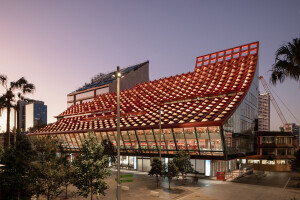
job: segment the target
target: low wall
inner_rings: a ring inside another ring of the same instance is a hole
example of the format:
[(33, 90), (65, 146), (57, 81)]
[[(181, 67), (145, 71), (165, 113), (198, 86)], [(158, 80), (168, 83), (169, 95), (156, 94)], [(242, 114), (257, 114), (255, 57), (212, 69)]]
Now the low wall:
[(254, 171), (255, 170), (270, 171), (280, 171), (282, 172), (291, 171), (291, 165), (267, 165), (257, 164), (253, 164)]

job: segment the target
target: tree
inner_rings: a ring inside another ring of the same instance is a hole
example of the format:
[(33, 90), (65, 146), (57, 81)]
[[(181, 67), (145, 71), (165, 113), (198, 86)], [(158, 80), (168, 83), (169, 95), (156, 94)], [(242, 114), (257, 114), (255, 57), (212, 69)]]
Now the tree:
[(5, 165), (0, 172), (0, 187), (4, 193), (3, 197), (4, 195), (8, 199), (18, 199), (22, 198), (22, 199), (26, 197), (30, 199), (32, 195), (31, 186), (31, 175), (30, 171), (31, 163), (35, 158), (36, 154), (26, 136), (19, 134), (18, 133), (15, 145), (10, 147), (6, 149), (4, 153), (0, 163)]
[(295, 80), (298, 81), (300, 77), (300, 38), (295, 38), (297, 39), (293, 39), (293, 43), (289, 42), (286, 44), (280, 47), (276, 52), (275, 57), (276, 55), (275, 62), (275, 63), (272, 68), (272, 74), (270, 80), (273, 84), (276, 84), (279, 80), (279, 82), (283, 82), (286, 78), (290, 78)]
[(170, 184), (173, 178), (177, 176), (178, 176), (178, 174), (179, 172), (177, 167), (173, 161), (170, 161), (167, 166), (164, 166), (165, 169), (163, 173), (163, 176), (168, 178), (169, 186), (169, 190), (171, 189), (170, 186)]
[(33, 139), (33, 143), (36, 150), (39, 154), (38, 155), (37, 160), (32, 163), (32, 172), (31, 170), (32, 178), (32, 182), (34, 182), (33, 190), (35, 190), (37, 198), (38, 198), (40, 194), (46, 195), (48, 200), (56, 197), (62, 192), (60, 188), (61, 188), (63, 181), (64, 171), (64, 167), (63, 157), (56, 155), (63, 151), (61, 144), (57, 140), (53, 138), (49, 135), (42, 137)]
[(47, 127), (47, 124), (43, 124), (42, 120), (38, 120), (38, 122), (34, 127), (30, 127), (28, 128), (28, 132), (33, 133), (35, 131), (45, 127), (46, 125)]
[(157, 188), (159, 183), (159, 178), (157, 177), (162, 176), (163, 168), (163, 167), (162, 163), (160, 159), (156, 157), (154, 157), (152, 162), (151, 164), (151, 168), (148, 174), (152, 176), (156, 175), (154, 176), (156, 176)]
[(183, 151), (178, 151), (176, 154), (174, 159), (173, 160), (174, 163), (178, 169), (179, 173), (181, 173), (183, 180), (183, 182), (184, 184), (185, 176), (188, 172), (189, 173), (193, 172), (193, 170), (190, 159), (190, 155), (186, 153)]
[(63, 171), (62, 181), (64, 186), (65, 186), (65, 199), (68, 199), (68, 187), (71, 183), (73, 179), (74, 173), (74, 168), (68, 158), (70, 156), (67, 154), (62, 154), (63, 166), (64, 166)]
[[(15, 82), (10, 82), (10, 86), (8, 86), (7, 81), (7, 76), (2, 74), (0, 74), (0, 84), (5, 87), (5, 92), (0, 98), (0, 111), (5, 107), (7, 111), (7, 124), (5, 137), (4, 142), (4, 148), (6, 148), (10, 146), (10, 114), (11, 108), (19, 109), (19, 105), (17, 100), (28, 100), (23, 96), (29, 93), (33, 93), (34, 89), (35, 91), (35, 86), (27, 81), (24, 77), (21, 78)], [(17, 116), (18, 114), (20, 112), (17, 112)], [(19, 123), (16, 124), (19, 126)]]
[(116, 156), (117, 158), (117, 152), (115, 150), (114, 146), (112, 142), (105, 139), (102, 142), (102, 146), (104, 147), (103, 154), (106, 155), (110, 158), (111, 162), (111, 163), (115, 163), (117, 161)]
[(107, 183), (103, 180), (111, 174), (111, 172), (108, 168), (108, 156), (103, 154), (104, 148), (101, 144), (97, 142), (95, 135), (91, 132), (87, 134), (87, 139), (83, 142), (81, 150), (81, 154), (76, 157), (73, 163), (74, 168), (75, 172), (75, 176), (73, 180), (73, 185), (79, 189), (78, 194), (86, 198), (87, 198), (90, 193), (92, 199), (93, 194), (100, 196), (101, 194), (105, 196), (105, 190), (109, 187)]
[(298, 172), (300, 172), (300, 150), (297, 150), (294, 155), (296, 157), (292, 160), (291, 161), (291, 165), (292, 169)]

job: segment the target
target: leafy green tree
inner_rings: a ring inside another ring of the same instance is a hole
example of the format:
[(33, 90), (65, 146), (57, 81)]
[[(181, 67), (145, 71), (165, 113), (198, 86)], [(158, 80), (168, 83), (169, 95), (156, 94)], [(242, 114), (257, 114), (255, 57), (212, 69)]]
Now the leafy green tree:
[(62, 154), (62, 160), (64, 168), (63, 167), (63, 172), (62, 181), (65, 188), (65, 199), (68, 199), (68, 187), (71, 183), (73, 179), (74, 173), (74, 168), (71, 162), (68, 158), (70, 156), (67, 154)]
[(45, 127), (47, 124), (44, 124), (40, 118), (38, 121), (37, 119), (37, 124), (33, 127), (29, 127), (28, 130), (28, 132), (32, 133), (33, 132), (40, 129)]
[[(0, 111), (4, 108), (6, 108), (7, 112), (7, 124), (5, 137), (4, 142), (4, 148), (6, 148), (10, 146), (10, 116), (11, 108), (14, 108), (18, 110), (19, 107), (18, 100), (25, 100), (27, 99), (23, 96), (29, 93), (33, 93), (34, 89), (35, 91), (35, 86), (27, 81), (24, 77), (21, 78), (15, 82), (10, 82), (9, 86), (8, 87), (7, 80), (7, 76), (2, 74), (0, 74), (0, 84), (4, 87), (5, 91), (5, 93), (1, 96), (0, 97)], [(19, 119), (18, 115), (16, 119)], [(19, 126), (19, 123), (16, 124)], [(17, 114), (19, 113), (18, 111)]]
[(272, 74), (270, 80), (273, 84), (276, 84), (279, 80), (279, 82), (283, 82), (286, 78), (290, 78), (295, 80), (298, 81), (300, 77), (300, 38), (295, 38), (292, 42), (288, 42), (288, 43), (280, 47), (276, 52), (275, 64), (273, 65), (272, 70)]
[(157, 188), (159, 184), (159, 176), (162, 176), (163, 168), (162, 162), (161, 161), (158, 157), (154, 157), (151, 164), (151, 168), (148, 174), (149, 175), (154, 176), (154, 175), (156, 176)]
[(190, 155), (186, 153), (183, 151), (178, 151), (175, 156), (173, 160), (174, 164), (177, 166), (179, 173), (181, 173), (183, 179), (183, 183), (184, 182), (186, 174), (189, 173), (193, 172), (193, 170), (190, 159)]
[(91, 132), (87, 134), (87, 139), (83, 142), (81, 150), (81, 154), (76, 157), (73, 164), (75, 171), (75, 176), (73, 180), (73, 185), (79, 189), (78, 194), (86, 198), (87, 198), (90, 193), (92, 200), (93, 194), (100, 196), (101, 194), (105, 196), (105, 190), (109, 188), (108, 184), (103, 180), (111, 174), (111, 172), (108, 168), (108, 156), (103, 154), (104, 148), (101, 144), (97, 142), (95, 135)]
[(117, 161), (117, 153), (114, 147), (113, 143), (107, 140), (103, 140), (102, 143), (103, 148), (104, 146), (103, 154), (108, 156), (113, 164), (114, 163)]
[(291, 166), (294, 171), (296, 171), (300, 172), (300, 150), (297, 150), (294, 155), (296, 157), (292, 160), (291, 161)]
[(173, 161), (170, 161), (167, 166), (165, 165), (164, 167), (165, 169), (163, 173), (163, 176), (168, 178), (169, 186), (169, 190), (171, 189), (170, 186), (171, 182), (174, 177), (178, 176), (178, 174), (179, 172), (177, 167)]
[(31, 186), (31, 175), (30, 171), (31, 163), (35, 158), (36, 154), (26, 136), (18, 134), (16, 140), (16, 144), (6, 149), (4, 153), (0, 163), (5, 165), (0, 172), (0, 187), (3, 193), (4, 192), (3, 196), (8, 199), (18, 199), (27, 197), (29, 200), (32, 195)]
[(57, 155), (63, 151), (60, 143), (55, 139), (48, 136), (38, 138), (34, 138), (33, 141), (34, 146), (39, 153), (36, 161), (32, 163), (32, 174), (34, 185), (34, 189), (36, 193), (37, 198), (42, 194), (47, 196), (48, 200), (56, 197), (62, 192), (61, 187), (63, 183), (64, 169), (64, 165), (63, 158)]

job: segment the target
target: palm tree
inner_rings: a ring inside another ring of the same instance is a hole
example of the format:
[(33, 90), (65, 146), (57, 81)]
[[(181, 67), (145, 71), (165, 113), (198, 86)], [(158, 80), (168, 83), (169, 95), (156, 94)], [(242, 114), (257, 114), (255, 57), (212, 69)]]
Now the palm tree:
[(276, 52), (275, 64), (273, 65), (272, 70), (272, 74), (270, 80), (274, 85), (279, 81), (279, 82), (283, 82), (286, 78), (290, 78), (295, 80), (298, 81), (300, 77), (300, 38), (295, 38), (297, 39), (293, 39), (293, 43), (289, 42), (285, 45), (281, 46)]
[[(7, 81), (7, 76), (2, 74), (0, 76), (0, 83), (5, 89), (5, 93), (0, 96), (0, 111), (4, 108), (6, 108), (7, 112), (7, 124), (4, 142), (4, 148), (6, 148), (10, 146), (10, 114), (11, 108), (13, 108), (17, 110), (17, 115), (18, 115), (19, 105), (18, 100), (22, 100), (29, 101), (31, 100), (24, 97), (24, 95), (28, 93), (33, 93), (35, 89), (35, 86), (27, 81), (24, 77), (21, 78), (15, 82), (10, 82), (10, 86), (8, 86)], [(17, 128), (19, 131), (19, 123), (17, 123), (18, 128)], [(18, 116), (16, 117), (19, 118)]]

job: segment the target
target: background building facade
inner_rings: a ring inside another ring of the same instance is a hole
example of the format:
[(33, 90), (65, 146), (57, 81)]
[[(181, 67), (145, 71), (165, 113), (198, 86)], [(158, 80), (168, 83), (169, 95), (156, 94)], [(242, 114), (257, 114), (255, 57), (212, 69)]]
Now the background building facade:
[[(67, 107), (74, 105), (88, 102), (93, 101), (96, 96), (107, 93), (112, 93), (116, 92), (116, 78), (112, 76), (115, 72), (105, 74), (101, 73), (91, 79), (91, 82), (87, 84), (73, 92), (67, 95)], [(129, 89), (134, 87), (137, 84), (149, 81), (149, 61), (147, 61), (142, 63), (121, 69), (121, 71), (124, 76), (121, 80), (121, 90)]]
[(25, 129), (26, 131), (30, 128), (34, 127), (38, 125), (47, 124), (47, 105), (44, 105), (44, 102), (40, 101), (35, 101), (35, 102), (25, 105)]
[(270, 131), (270, 97), (268, 93), (264, 93), (266, 94), (259, 94), (258, 99), (258, 130), (261, 131)]
[(290, 163), (291, 159), (294, 159), (294, 154), (297, 146), (297, 142), (295, 137), (292, 132), (272, 131), (259, 131), (257, 138), (257, 155), (249, 157), (247, 163), (252, 164), (255, 170), (274, 171), (291, 171), (291, 165)]

